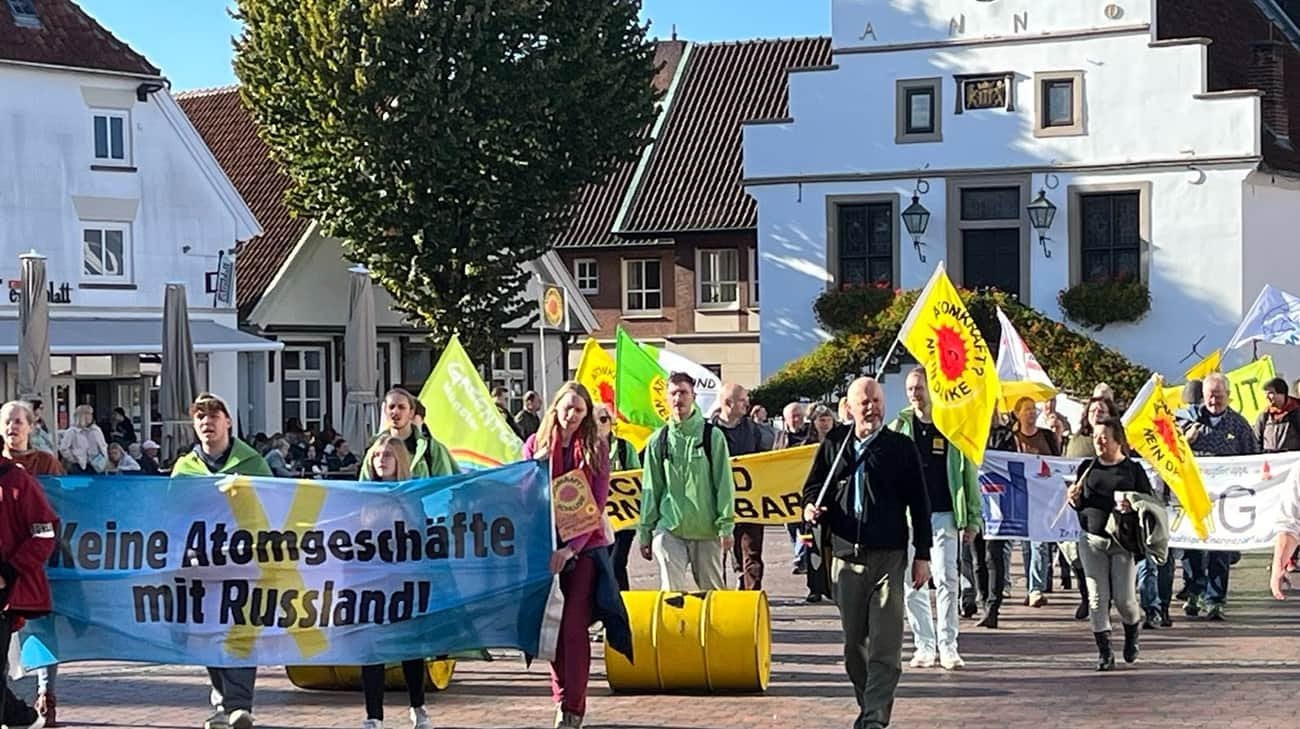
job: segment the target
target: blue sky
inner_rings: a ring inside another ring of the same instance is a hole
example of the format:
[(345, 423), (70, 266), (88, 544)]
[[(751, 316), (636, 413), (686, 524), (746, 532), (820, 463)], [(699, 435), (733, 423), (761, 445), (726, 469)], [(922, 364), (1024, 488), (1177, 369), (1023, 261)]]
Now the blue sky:
[[(238, 25), (227, 15), (228, 0), (78, 0), (83, 8), (111, 31), (162, 69), (176, 91), (226, 85), (235, 81), (231, 65), (231, 37), (238, 33)], [(667, 38), (674, 23), (681, 39), (704, 41), (829, 34), (830, 0), (644, 0), (643, 16), (652, 20), (652, 33)]]

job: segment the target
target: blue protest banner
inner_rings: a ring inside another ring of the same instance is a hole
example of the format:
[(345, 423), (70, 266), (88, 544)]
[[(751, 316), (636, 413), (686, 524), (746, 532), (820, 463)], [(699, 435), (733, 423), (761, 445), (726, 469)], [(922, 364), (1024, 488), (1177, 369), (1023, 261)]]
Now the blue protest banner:
[(165, 478), (137, 476), (41, 478), (48, 499), (60, 517), (58, 545), (48, 564), (55, 614), (29, 623), (22, 652), (27, 668), (49, 662), (102, 659), (215, 666), (368, 664), (487, 648), (515, 648), (537, 655), (541, 622), (552, 579), (548, 566), (553, 540), (549, 483), (545, 466), (529, 461), (469, 474), (396, 483), (323, 481), (239, 477)]

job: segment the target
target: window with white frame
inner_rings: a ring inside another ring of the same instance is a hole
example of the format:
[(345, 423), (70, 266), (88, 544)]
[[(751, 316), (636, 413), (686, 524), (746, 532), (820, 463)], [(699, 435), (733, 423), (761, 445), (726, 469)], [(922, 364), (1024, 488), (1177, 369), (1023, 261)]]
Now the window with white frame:
[(698, 299), (700, 308), (723, 308), (737, 304), (739, 300), (739, 251), (735, 249), (698, 250), (697, 278), (699, 283)]
[(294, 417), (308, 430), (319, 433), (322, 426), (325, 407), (326, 370), (325, 365), (326, 352), (324, 346), (287, 346), (281, 355), (282, 365), (282, 412), (285, 422)]
[(659, 313), (662, 309), (662, 300), (661, 259), (630, 259), (624, 261), (624, 288), (625, 292), (624, 311), (631, 313)]
[(580, 293), (587, 295), (597, 294), (599, 290), (598, 264), (596, 259), (586, 258), (574, 260), (574, 277)]
[(750, 278), (750, 299), (749, 304), (751, 308), (759, 308), (759, 273), (756, 248), (750, 248), (748, 252), (751, 275)]
[(82, 275), (83, 279), (99, 281), (125, 281), (129, 279), (130, 239), (130, 225), (119, 223), (84, 223), (83, 232), (83, 262)]
[(122, 110), (110, 110), (99, 109), (92, 111), (94, 158), (99, 163), (114, 165), (129, 165), (130, 159), (129, 112)]
[(509, 348), (492, 356), (491, 387), (504, 386), (508, 392), (508, 404), (507, 408), (510, 413), (516, 413), (523, 409), (523, 395), (533, 388), (531, 372), (532, 346), (523, 346)]

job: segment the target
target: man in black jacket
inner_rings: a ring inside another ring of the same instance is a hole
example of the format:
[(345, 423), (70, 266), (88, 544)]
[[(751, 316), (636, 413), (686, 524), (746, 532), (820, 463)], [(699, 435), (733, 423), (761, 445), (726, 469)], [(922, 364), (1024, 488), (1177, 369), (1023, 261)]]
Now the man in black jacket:
[[(912, 439), (884, 428), (885, 400), (883, 389), (873, 378), (860, 378), (850, 386), (848, 400), (853, 423), (832, 429), (816, 455), (803, 491), (805, 521), (820, 525), (832, 551), (831, 580), (844, 631), (846, 668), (861, 710), (853, 729), (882, 729), (889, 724), (896, 688), (901, 676), (904, 611), (904, 579), (920, 590), (930, 578), (928, 558), (931, 546), (930, 510), (920, 457)], [(908, 571), (907, 546), (910, 531), (916, 553)]]
[[(724, 434), (731, 457), (754, 454), (764, 450), (764, 430), (748, 416), (749, 406), (748, 392), (742, 386), (732, 383), (724, 383), (719, 391), (720, 411), (710, 421)], [(733, 560), (735, 569), (740, 573), (738, 588), (742, 590), (761, 590), (764, 571), (763, 548), (765, 529), (763, 525), (750, 523), (736, 523), (734, 529)]]

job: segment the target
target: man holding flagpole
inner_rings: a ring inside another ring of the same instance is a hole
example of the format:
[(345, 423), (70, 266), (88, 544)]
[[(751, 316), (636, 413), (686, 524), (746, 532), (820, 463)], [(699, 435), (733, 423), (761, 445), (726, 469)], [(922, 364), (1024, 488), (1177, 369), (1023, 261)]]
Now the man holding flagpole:
[[(905, 582), (915, 589), (923, 588), (930, 578), (929, 559), (932, 545), (930, 510), (920, 458), (911, 438), (884, 428), (885, 392), (873, 378), (860, 378), (851, 384), (848, 397), (853, 424), (836, 426), (821, 444), (803, 490), (805, 522), (824, 525), (832, 556), (831, 582), (844, 633), (846, 670), (853, 684), (860, 711), (853, 729), (882, 729), (889, 725), (896, 688), (901, 677)], [(915, 554), (908, 571), (908, 531)]]

